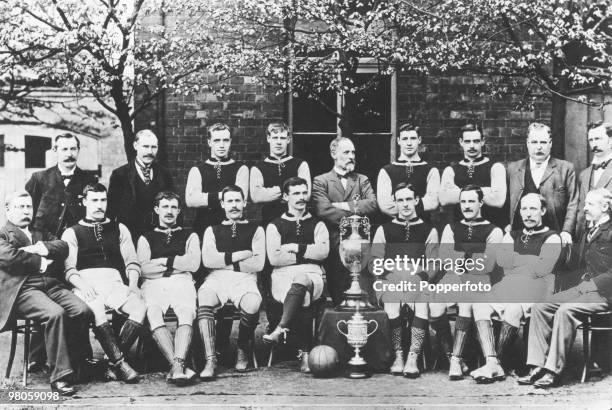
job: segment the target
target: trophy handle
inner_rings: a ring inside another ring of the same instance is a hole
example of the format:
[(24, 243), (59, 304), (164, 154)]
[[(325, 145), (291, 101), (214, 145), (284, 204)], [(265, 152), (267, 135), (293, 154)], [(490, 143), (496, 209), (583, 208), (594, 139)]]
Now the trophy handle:
[(371, 225), (367, 216), (363, 216), (361, 222), (363, 226), (365, 236), (366, 234), (366, 239), (370, 240), (370, 233)]
[(340, 324), (343, 323), (348, 326), (346, 320), (341, 320), (337, 322), (337, 328), (338, 330), (343, 336), (348, 337), (348, 333), (344, 333), (340, 328)]
[(375, 320), (373, 319), (368, 321), (368, 325), (373, 322), (376, 326), (375, 327), (373, 331), (372, 329), (372, 332), (367, 333), (367, 337), (371, 336), (374, 332), (375, 333), (378, 328), (378, 322)]

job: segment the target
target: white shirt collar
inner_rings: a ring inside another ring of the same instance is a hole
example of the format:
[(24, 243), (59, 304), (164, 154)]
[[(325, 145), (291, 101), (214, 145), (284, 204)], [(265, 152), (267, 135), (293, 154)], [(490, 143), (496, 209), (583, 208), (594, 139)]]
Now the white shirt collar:
[(612, 159), (612, 153), (607, 156), (603, 158), (593, 157), (592, 164), (597, 164), (605, 162), (611, 159)]
[(590, 227), (598, 227), (607, 222), (610, 220), (610, 216), (608, 214), (604, 214), (593, 226), (593, 224), (591, 221)]
[(334, 167), (334, 171), (339, 175), (343, 176), (348, 174), (349, 172), (345, 170), (341, 170), (341, 169), (335, 166)]
[(538, 165), (530, 156), (529, 160), (530, 162), (529, 163), (530, 169), (546, 169), (550, 160), (551, 156), (549, 155), (542, 163)]

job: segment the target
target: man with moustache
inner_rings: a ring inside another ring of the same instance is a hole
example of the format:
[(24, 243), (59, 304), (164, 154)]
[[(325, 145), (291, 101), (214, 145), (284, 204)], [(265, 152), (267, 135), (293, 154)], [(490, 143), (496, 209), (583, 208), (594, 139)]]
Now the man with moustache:
[(243, 219), (245, 199), (242, 189), (234, 184), (221, 190), (221, 205), (227, 217), (221, 224), (208, 227), (204, 233), (202, 252), (203, 266), (211, 271), (198, 291), (198, 324), (205, 352), (206, 364), (199, 377), (204, 380), (212, 380), (215, 376), (217, 362), (215, 346), (215, 332), (214, 317), (215, 311), (228, 302), (232, 302), (240, 312), (237, 357), (235, 369), (242, 372), (248, 369), (248, 359), (254, 339), (254, 333), (259, 317), (259, 309), (262, 299), (256, 283), (257, 273), (263, 269), (265, 258), (265, 234), (263, 228), (252, 222)]
[[(146, 313), (146, 307), (137, 284), (140, 277), (140, 267), (130, 233), (126, 226), (118, 222), (106, 218), (107, 200), (107, 192), (104, 185), (97, 183), (88, 185), (83, 189), (83, 201), (86, 211), (85, 218), (65, 231), (61, 239), (68, 244), (69, 253), (64, 263), (66, 280), (73, 285), (75, 294), (84, 301), (93, 311), (95, 320), (94, 333), (110, 362), (111, 368), (121, 380), (127, 383), (138, 383), (140, 376), (125, 362), (124, 357), (139, 336)], [(111, 325), (107, 320), (106, 308), (115, 310), (128, 316), (121, 330), (117, 341)], [(125, 269), (129, 285), (124, 284), (121, 273)]]
[(551, 157), (552, 140), (550, 128), (546, 125), (539, 123), (533, 123), (528, 126), (527, 146), (529, 158), (513, 162), (508, 165), (508, 173), (510, 200), (510, 222), (511, 230), (516, 231), (522, 229), (520, 199), (529, 193), (536, 193), (542, 195), (547, 206), (543, 221), (543, 224), (549, 227), (554, 231), (559, 232), (564, 245), (572, 244), (572, 240), (578, 204), (578, 193), (574, 166), (570, 162)]
[(327, 173), (315, 177), (313, 184), (312, 201), (314, 205), (315, 214), (326, 223), (330, 236), (330, 255), (327, 261), (327, 280), (328, 290), (335, 305), (341, 304), (343, 291), (350, 287), (350, 275), (341, 262), (339, 254), (340, 235), (339, 224), (342, 218), (354, 214), (364, 216), (374, 214), (377, 210), (376, 197), (369, 180), (366, 176), (355, 172), (355, 148), (351, 140), (345, 137), (336, 137), (330, 144), (330, 154), (334, 161), (334, 168)]
[(286, 180), (293, 177), (299, 177), (307, 181), (308, 193), (308, 198), (310, 197), (311, 179), (310, 171), (307, 161), (288, 155), (288, 146), (291, 140), (285, 123), (276, 122), (268, 125), (267, 132), (267, 141), (269, 145), (269, 156), (252, 167), (250, 175), (250, 193), (253, 203), (262, 203), (262, 224), (265, 226), (273, 220), (283, 214), (287, 208), (282, 200), (283, 195), (281, 188)]
[(577, 286), (556, 294), (552, 298), (553, 303), (534, 304), (532, 308), (529, 332), (527, 364), (532, 367), (529, 374), (518, 379), (518, 383), (524, 385), (533, 385), (538, 388), (547, 388), (559, 386), (561, 374), (565, 367), (567, 356), (575, 338), (577, 326), (584, 316), (609, 310), (612, 302), (612, 224), (610, 217), (612, 202), (612, 192), (605, 188), (597, 188), (587, 193), (584, 202), (584, 214), (587, 224), (579, 257), (580, 268), (583, 273), (580, 282)]
[(269, 224), (266, 231), (267, 251), (270, 262), (273, 267), (272, 278), (272, 294), (275, 300), (283, 303), (282, 317), (277, 327), (269, 334), (263, 336), (264, 342), (271, 343), (279, 343), (282, 337), (286, 342), (286, 333), (291, 330), (296, 332), (299, 347), (300, 371), (309, 374), (308, 354), (312, 347), (312, 317), (298, 317), (302, 306), (309, 306), (322, 296), (324, 286), (322, 264), (329, 254), (329, 233), (324, 223), (311, 215), (307, 210), (308, 196), (308, 183), (303, 178), (293, 177), (283, 183), (283, 198), (287, 203), (288, 210)]
[[(513, 344), (519, 331), (521, 320), (529, 314), (533, 303), (540, 301), (552, 295), (555, 275), (554, 269), (559, 259), (562, 241), (559, 234), (542, 223), (547, 209), (546, 200), (538, 193), (529, 193), (520, 200), (520, 215), (524, 228), (506, 233), (496, 256), (498, 265), (504, 269), (504, 278), (493, 287), (493, 296), (500, 303), (475, 303), (472, 308), (482, 350), (486, 360), (486, 365), (473, 371), (471, 375), (477, 383), (488, 383), (505, 379), (505, 372), (500, 363), (507, 348)], [(502, 321), (496, 350), (495, 338), (491, 318), (495, 313)], [(522, 303), (504, 303), (514, 299)]]
[[(380, 226), (377, 230), (372, 243), (372, 260), (394, 259), (406, 257), (416, 259), (423, 258), (432, 259), (438, 257), (439, 237), (437, 230), (429, 223), (425, 222), (418, 216), (416, 203), (418, 199), (415, 192), (409, 184), (403, 182), (395, 186), (392, 194), (394, 198), (394, 206), (398, 211), (397, 216), (391, 221)], [(422, 353), (425, 336), (429, 328), (427, 303), (419, 301), (417, 293), (403, 294), (399, 296), (393, 292), (377, 292), (378, 299), (383, 302), (385, 311), (389, 318), (393, 347), (396, 357), (390, 368), (391, 374), (398, 375), (402, 374), (406, 377), (415, 378), (419, 376), (418, 357)], [(378, 275), (384, 282), (398, 284), (405, 282), (413, 282), (418, 286), (421, 280), (428, 281), (436, 272), (422, 265), (418, 270), (413, 265), (410, 270), (392, 270)], [(410, 349), (404, 365), (403, 345), (402, 339), (403, 327), (401, 309), (403, 305), (408, 305), (414, 312), (414, 317), (411, 324), (411, 332)]]
[(471, 184), (480, 186), (484, 194), (482, 216), (503, 229), (506, 225), (507, 218), (502, 209), (505, 203), (507, 190), (506, 179), (506, 172), (503, 164), (498, 162), (494, 163), (490, 158), (482, 155), (482, 149), (486, 143), (481, 130), (474, 124), (466, 124), (460, 131), (459, 143), (463, 151), (464, 159), (458, 162), (454, 162), (443, 171), (439, 198), (441, 206), (450, 206), (449, 215), (455, 222), (462, 219), (459, 203), (460, 190), (466, 185)]
[[(25, 186), (25, 190), (29, 193), (32, 199), (34, 216), (32, 226), (36, 230), (45, 230), (59, 238), (67, 227), (74, 225), (84, 216), (84, 209), (81, 202), (81, 196), (83, 189), (87, 184), (97, 182), (97, 177), (91, 173), (85, 172), (77, 166), (80, 144), (78, 137), (69, 133), (55, 136), (53, 150), (56, 155), (57, 165), (42, 171), (35, 172)], [(45, 348), (41, 332), (34, 332), (31, 338), (28, 371), (33, 372), (41, 370), (45, 367)], [(50, 265), (47, 275), (60, 275), (62, 269), (61, 264)], [(91, 356), (91, 350), (88, 339), (83, 341), (84, 349), (89, 351), (86, 355)]]
[(604, 122), (597, 122), (588, 124), (588, 144), (593, 155), (592, 164), (581, 172), (579, 178), (579, 193), (578, 208), (576, 222), (576, 239), (581, 240), (586, 225), (585, 218), (585, 206), (586, 194), (590, 191), (597, 188), (603, 188), (612, 189), (612, 166), (610, 166), (612, 161), (612, 123)]
[[(482, 216), (482, 209), (484, 205), (484, 191), (476, 185), (467, 185), (461, 189), (459, 202), (463, 219), (445, 226), (440, 243), (439, 256), (441, 260), (449, 259), (454, 260), (470, 258), (474, 260), (482, 260), (484, 268), (470, 271), (448, 271), (439, 283), (446, 284), (467, 283), (465, 282), (490, 284), (490, 274), (495, 266), (494, 247), (499, 245), (503, 238), (503, 231)], [(442, 346), (450, 360), (449, 380), (460, 380), (467, 371), (463, 358), (465, 343), (472, 325), (472, 303), (468, 302), (458, 303), (458, 315), (456, 319), (454, 341), (451, 349), (451, 336), (450, 327), (446, 313), (447, 306), (451, 306), (456, 303), (429, 303), (431, 325), (440, 339)]]
[(185, 191), (185, 199), (187, 207), (196, 208), (196, 215), (194, 223), (194, 230), (201, 236), (207, 227), (221, 223), (225, 217), (225, 213), (221, 205), (221, 192), (225, 186), (236, 185), (242, 189), (246, 200), (249, 190), (249, 171), (247, 166), (229, 157), (229, 152), (232, 141), (230, 129), (225, 123), (215, 123), (208, 128), (208, 136), (207, 141), (210, 148), (210, 158), (200, 165), (192, 167), (188, 175)]
[(155, 161), (158, 150), (158, 139), (151, 130), (145, 129), (136, 133), (133, 145), (137, 155), (134, 160), (114, 170), (111, 175), (108, 192), (108, 216), (127, 227), (134, 241), (142, 234), (152, 229), (156, 224), (156, 217), (153, 212), (153, 199), (158, 192), (174, 189), (170, 172)]
[(422, 160), (419, 153), (419, 149), (422, 141), (418, 128), (409, 123), (402, 125), (399, 129), (399, 134), (397, 138), (397, 143), (400, 148), (400, 154), (398, 159), (380, 170), (377, 183), (377, 199), (380, 210), (391, 218), (397, 216), (398, 212), (392, 192), (394, 187), (401, 183), (410, 184), (416, 196), (415, 201), (417, 215), (429, 221), (429, 212), (433, 211), (439, 207), (438, 197), (440, 185), (440, 175), (438, 169), (427, 162)]
[(5, 205), (8, 222), (0, 231), (0, 330), (15, 318), (36, 320), (44, 323), (44, 345), (50, 365), (50, 380), (52, 390), (66, 396), (75, 393), (70, 380), (73, 373), (70, 357), (71, 348), (69, 338), (73, 334), (78, 333), (77, 327), (82, 325), (86, 330), (92, 319), (92, 313), (84, 303), (71, 292), (56, 277), (48, 275), (48, 267), (54, 263), (61, 264), (68, 253), (67, 245), (48, 232), (29, 228), (33, 212), (32, 200), (28, 192), (22, 191), (7, 195)]

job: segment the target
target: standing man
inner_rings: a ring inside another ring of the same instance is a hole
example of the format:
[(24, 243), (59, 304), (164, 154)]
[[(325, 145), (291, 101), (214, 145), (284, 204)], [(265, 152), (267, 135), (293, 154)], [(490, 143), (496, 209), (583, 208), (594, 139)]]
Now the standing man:
[[(68, 133), (55, 136), (53, 150), (56, 155), (57, 165), (42, 171), (35, 172), (25, 186), (25, 190), (32, 196), (33, 210), (33, 229), (46, 231), (58, 238), (62, 235), (65, 229), (75, 224), (84, 217), (85, 212), (81, 202), (83, 188), (88, 184), (97, 182), (97, 177), (80, 169), (77, 164), (80, 147), (80, 142), (77, 136)], [(45, 364), (45, 349), (42, 337), (42, 332), (34, 332), (30, 341), (29, 371), (34, 372), (42, 369)], [(58, 263), (50, 266), (47, 275), (62, 274), (62, 264)], [(92, 355), (89, 343), (87, 328), (87, 338), (83, 343), (84, 349), (89, 351), (88, 356)]]
[(330, 236), (330, 256), (327, 262), (327, 273), (328, 289), (335, 305), (341, 304), (342, 294), (350, 286), (350, 275), (341, 262), (339, 254), (340, 235), (339, 230), (339, 224), (342, 218), (354, 214), (363, 215), (371, 215), (377, 211), (376, 196), (368, 179), (365, 175), (354, 172), (355, 166), (355, 148), (351, 140), (345, 137), (336, 137), (330, 144), (330, 154), (334, 161), (334, 168), (329, 172), (315, 177), (313, 184), (312, 200), (314, 204), (316, 215), (326, 223)]
[(603, 188), (612, 189), (612, 123), (600, 122), (588, 124), (588, 144), (593, 155), (592, 164), (581, 172), (579, 178), (579, 195), (578, 212), (576, 222), (576, 240), (581, 240), (586, 225), (585, 208), (586, 194), (590, 191), (597, 188)]
[[(130, 233), (125, 225), (106, 218), (107, 200), (107, 193), (104, 185), (97, 183), (85, 187), (83, 194), (83, 203), (86, 209), (86, 216), (77, 224), (67, 229), (61, 239), (68, 243), (69, 252), (64, 264), (66, 278), (75, 288), (74, 292), (91, 308), (95, 317), (94, 333), (110, 361), (111, 367), (120, 379), (127, 383), (135, 383), (139, 381), (139, 374), (128, 365), (124, 357), (139, 336), (146, 313), (146, 307), (137, 283), (140, 277), (140, 267)], [(106, 312), (107, 308), (113, 309), (128, 316), (122, 328), (117, 342), (111, 324), (107, 321)], [(129, 285), (125, 285), (120, 272), (125, 269)]]
[[(177, 225), (177, 218), (180, 212), (180, 198), (176, 193), (169, 191), (161, 191), (154, 199), (154, 210), (158, 217), (158, 226), (139, 238), (137, 252), (144, 281), (142, 285), (143, 294), (147, 307), (147, 316), (154, 340), (171, 367), (168, 380), (180, 386), (188, 384), (196, 375), (194, 371), (184, 365), (192, 338), (192, 326), (196, 316), (196, 292), (192, 276), (200, 266), (201, 254), (199, 238), (196, 233)], [(171, 306), (178, 319), (178, 324), (174, 338), (162, 318)]]
[(507, 190), (506, 181), (506, 172), (503, 164), (498, 162), (494, 163), (490, 158), (482, 155), (482, 151), (485, 141), (481, 131), (475, 124), (467, 124), (461, 128), (459, 142), (463, 152), (464, 159), (458, 162), (454, 162), (444, 170), (441, 180), (441, 185), (439, 201), (441, 206), (452, 205), (449, 216), (455, 221), (463, 219), (459, 205), (459, 194), (464, 186), (471, 184), (480, 186), (484, 195), (484, 204), (481, 216), (503, 229), (506, 225), (507, 218), (502, 209), (505, 203)]
[(273, 269), (272, 276), (272, 294), (275, 300), (283, 303), (283, 314), (278, 326), (268, 335), (263, 336), (264, 341), (270, 343), (279, 343), (281, 337), (286, 339), (286, 334), (290, 329), (295, 331), (300, 344), (299, 357), (301, 364), (300, 370), (305, 373), (310, 372), (308, 365), (308, 353), (312, 347), (312, 317), (298, 319), (302, 306), (309, 306), (322, 296), (324, 285), (322, 264), (329, 254), (329, 234), (324, 223), (313, 217), (307, 210), (309, 192), (307, 180), (294, 176), (283, 183), (283, 199), (287, 202), (288, 210), (269, 224), (266, 231), (267, 251)]
[(438, 198), (440, 186), (440, 175), (438, 169), (420, 158), (419, 150), (422, 140), (418, 128), (409, 123), (400, 127), (397, 143), (400, 148), (400, 155), (397, 161), (387, 165), (379, 171), (377, 185), (377, 193), (378, 205), (381, 211), (392, 218), (399, 214), (392, 193), (394, 187), (401, 183), (409, 184), (414, 192), (415, 197), (416, 215), (429, 221), (428, 213), (438, 208), (439, 203)]
[(310, 170), (307, 161), (288, 155), (288, 147), (290, 140), (286, 123), (270, 123), (267, 129), (267, 141), (269, 145), (269, 156), (252, 167), (250, 177), (250, 195), (254, 203), (263, 203), (262, 212), (262, 224), (265, 226), (286, 211), (287, 207), (282, 200), (283, 195), (281, 188), (286, 180), (292, 177), (299, 177), (307, 181), (308, 195), (310, 199), (311, 181)]
[(579, 260), (583, 274), (580, 283), (576, 286), (553, 296), (555, 303), (535, 304), (532, 308), (529, 332), (527, 364), (532, 367), (530, 374), (518, 379), (518, 384), (531, 385), (540, 388), (554, 387), (560, 385), (560, 376), (565, 367), (567, 356), (575, 338), (577, 326), (583, 316), (609, 310), (612, 299), (612, 222), (609, 217), (612, 204), (612, 192), (605, 188), (599, 188), (586, 193), (584, 213), (587, 222), (586, 233)]
[(87, 328), (92, 319), (91, 312), (84, 303), (71, 292), (56, 278), (47, 274), (47, 268), (53, 263), (61, 264), (68, 253), (67, 245), (46, 232), (28, 229), (33, 213), (32, 199), (26, 190), (7, 195), (5, 206), (8, 222), (0, 231), (0, 330), (13, 318), (25, 318), (44, 322), (44, 344), (49, 362), (51, 389), (63, 395), (70, 395), (75, 392), (69, 380), (73, 372), (70, 357), (69, 338), (79, 324)]
[(215, 377), (216, 361), (214, 314), (217, 309), (231, 301), (240, 312), (237, 358), (235, 368), (239, 371), (246, 371), (248, 367), (248, 359), (254, 337), (254, 332), (259, 320), (259, 309), (262, 299), (256, 283), (257, 273), (263, 269), (265, 258), (265, 234), (263, 228), (252, 222), (243, 219), (245, 198), (241, 188), (232, 184), (221, 191), (221, 205), (227, 217), (222, 223), (207, 228), (203, 237), (202, 260), (205, 267), (211, 271), (198, 291), (198, 322), (206, 357), (206, 365), (199, 377), (206, 381)]
[(108, 193), (108, 216), (127, 227), (134, 241), (138, 239), (140, 235), (152, 229), (157, 223), (157, 219), (153, 211), (153, 199), (158, 192), (173, 189), (173, 184), (170, 172), (155, 161), (158, 150), (158, 139), (151, 130), (142, 130), (136, 133), (133, 146), (136, 152), (136, 159), (114, 170), (111, 174)]
[(215, 123), (208, 128), (208, 137), (207, 141), (211, 151), (210, 158), (200, 165), (191, 168), (187, 180), (185, 194), (186, 206), (196, 208), (196, 216), (194, 222), (194, 229), (198, 235), (202, 235), (207, 227), (221, 223), (225, 217), (225, 213), (221, 205), (221, 192), (225, 186), (236, 185), (240, 187), (246, 198), (248, 198), (249, 178), (249, 171), (247, 166), (230, 158), (229, 153), (232, 140), (229, 126), (222, 123)]
[(574, 166), (570, 162), (551, 157), (552, 140), (550, 128), (546, 125), (539, 123), (533, 123), (528, 126), (527, 145), (529, 158), (511, 162), (508, 166), (508, 173), (510, 200), (510, 225), (512, 231), (517, 231), (523, 228), (519, 205), (521, 198), (530, 193), (535, 193), (543, 196), (547, 207), (542, 224), (559, 233), (564, 244), (571, 244), (578, 204), (578, 191)]

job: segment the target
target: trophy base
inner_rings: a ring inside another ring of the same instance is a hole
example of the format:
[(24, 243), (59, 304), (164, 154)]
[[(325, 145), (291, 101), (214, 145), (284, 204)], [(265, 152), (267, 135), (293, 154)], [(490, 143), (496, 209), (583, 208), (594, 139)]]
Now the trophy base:
[(353, 365), (349, 364), (348, 369), (348, 378), (355, 379), (362, 379), (369, 378), (371, 375), (369, 371), (368, 370), (367, 364), (355, 365)]
[(367, 301), (367, 295), (363, 294), (355, 295), (345, 293), (345, 298), (340, 305), (336, 307), (336, 311), (353, 312), (358, 310), (362, 312), (367, 311), (373, 311), (377, 310), (374, 306)]

